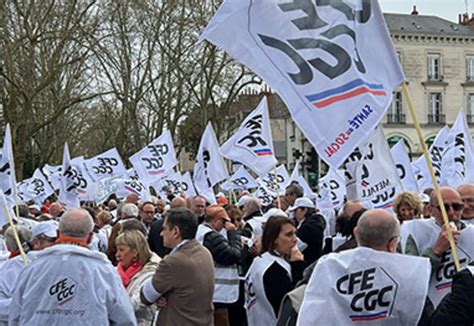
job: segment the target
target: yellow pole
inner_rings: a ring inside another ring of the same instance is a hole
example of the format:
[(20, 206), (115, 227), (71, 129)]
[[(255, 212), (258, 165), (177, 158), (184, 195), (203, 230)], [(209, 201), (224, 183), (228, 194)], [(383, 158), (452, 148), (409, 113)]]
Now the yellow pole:
[(402, 83), (402, 89), (403, 93), (407, 100), (408, 106), (411, 113), (416, 130), (428, 167), (433, 184), (436, 197), (443, 219), (447, 232), (448, 238), (452, 253), (456, 270), (458, 273), (460, 270), (460, 266), (457, 249), (449, 223), (449, 220), (445, 209), (443, 200), (441, 195), (439, 186), (436, 179), (433, 168), (423, 136), (419, 123), (406, 82)]
[(5, 214), (7, 217), (9, 223), (12, 228), (15, 241), (16, 241), (21, 256), (24, 264), (26, 265), (27, 261), (26, 256), (24, 251), (20, 240), (15, 226), (6, 206), (6, 202), (4, 201), (3, 205), (3, 209)]
[(281, 204), (279, 192), (280, 190), (279, 184), (277, 179), (276, 164), (274, 167), (274, 174), (276, 181), (276, 185), (277, 201), (278, 209), (281, 209)]

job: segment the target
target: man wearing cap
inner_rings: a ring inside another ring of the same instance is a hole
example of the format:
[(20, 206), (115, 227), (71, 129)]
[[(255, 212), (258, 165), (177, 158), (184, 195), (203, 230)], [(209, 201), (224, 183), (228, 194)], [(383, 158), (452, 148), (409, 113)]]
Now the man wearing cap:
[(57, 238), (57, 222), (53, 221), (45, 221), (39, 223), (33, 227), (32, 232), (31, 239), (31, 243), (33, 250), (41, 250), (54, 245)]
[(323, 216), (316, 211), (315, 205), (312, 200), (306, 197), (302, 197), (296, 199), (293, 207), (288, 210), (292, 212), (296, 222), (297, 230), (296, 234), (298, 238), (297, 247), (304, 254), (304, 259), (309, 265), (321, 256), (324, 237), (324, 230), (326, 226), (326, 222)]
[[(2, 322), (7, 323), (8, 321), (9, 308), (11, 303), (11, 298), (20, 273), (26, 265), (23, 261), (22, 257), (18, 255), (19, 253), (13, 234), (13, 231), (10, 227), (7, 236), (7, 242), (10, 252), (15, 253), (0, 269), (0, 275), (3, 275), (0, 279), (0, 325)], [(37, 223), (30, 232), (25, 227), (20, 225), (16, 227), (18, 233), (22, 242), (30, 242), (31, 245), (34, 251), (27, 252), (27, 261), (29, 262), (38, 251), (44, 249), (53, 245), (57, 237), (57, 223), (52, 221)]]
[(200, 242), (211, 252), (214, 261), (215, 281), (215, 287), (213, 301), (215, 309), (214, 314), (215, 325), (229, 325), (228, 311), (227, 307), (238, 300), (239, 292), (239, 278), (237, 264), (239, 263), (241, 250), (241, 240), (235, 225), (231, 223), (231, 220), (224, 208), (218, 205), (212, 205), (207, 207), (204, 219), (204, 223), (199, 225), (196, 238)]

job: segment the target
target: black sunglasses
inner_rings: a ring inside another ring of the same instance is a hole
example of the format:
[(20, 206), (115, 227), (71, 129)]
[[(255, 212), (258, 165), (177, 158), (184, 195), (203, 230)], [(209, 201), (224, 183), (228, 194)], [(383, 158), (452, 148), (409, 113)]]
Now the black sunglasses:
[[(454, 211), (459, 211), (463, 209), (464, 208), (464, 204), (462, 203), (452, 203), (450, 204), (444, 203), (445, 210), (448, 211), (449, 211), (450, 206)], [(440, 208), (440, 206), (432, 205), (439, 210)]]

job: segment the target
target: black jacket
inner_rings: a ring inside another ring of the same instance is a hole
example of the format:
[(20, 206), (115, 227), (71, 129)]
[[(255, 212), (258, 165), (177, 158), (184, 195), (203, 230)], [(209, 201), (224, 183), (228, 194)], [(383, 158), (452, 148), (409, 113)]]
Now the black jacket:
[(460, 326), (467, 325), (472, 326), (474, 323), (474, 278), (469, 270), (464, 270), (454, 276), (453, 279), (452, 290), (450, 294), (446, 295), (437, 308), (432, 317), (432, 326), (444, 326), (453, 325)]
[(148, 243), (150, 247), (151, 251), (155, 252), (158, 256), (163, 257), (168, 254), (171, 250), (171, 249), (164, 247), (163, 240), (160, 234), (162, 230), (164, 219), (160, 219), (153, 222), (150, 229), (148, 236)]
[(308, 245), (303, 252), (304, 258), (307, 263), (311, 264), (321, 256), (324, 238), (324, 232), (326, 225), (325, 218), (320, 214), (316, 213), (306, 218), (298, 228), (297, 233), (298, 238), (302, 241)]
[(227, 231), (228, 239), (227, 239), (221, 234), (213, 230), (205, 235), (203, 243), (206, 248), (212, 253), (213, 259), (216, 264), (227, 266), (238, 264), (240, 260), (241, 248), (241, 242), (240, 235), (235, 231)]

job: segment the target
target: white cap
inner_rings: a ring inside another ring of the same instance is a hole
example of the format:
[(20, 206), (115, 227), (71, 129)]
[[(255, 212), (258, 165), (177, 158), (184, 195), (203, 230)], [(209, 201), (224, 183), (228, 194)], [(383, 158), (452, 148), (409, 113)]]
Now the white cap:
[(315, 206), (314, 202), (310, 199), (306, 197), (296, 198), (293, 208), (292, 206), (288, 211), (293, 211), (297, 208), (315, 208)]
[(57, 236), (57, 230), (58, 226), (57, 222), (53, 221), (43, 221), (45, 222), (40, 222), (33, 227), (32, 230), (32, 238), (36, 237), (40, 235), (44, 235), (51, 238), (56, 238)]
[(266, 221), (270, 218), (273, 217), (278, 217), (276, 216), (284, 217), (288, 218), (288, 216), (283, 210), (276, 208), (272, 208), (267, 211), (267, 212), (263, 214), (263, 220)]

